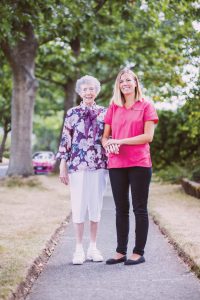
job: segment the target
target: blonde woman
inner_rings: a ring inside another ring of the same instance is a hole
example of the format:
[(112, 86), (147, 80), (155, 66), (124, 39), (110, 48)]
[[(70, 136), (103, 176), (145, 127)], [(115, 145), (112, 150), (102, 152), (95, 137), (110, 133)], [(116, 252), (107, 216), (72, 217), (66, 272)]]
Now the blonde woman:
[[(148, 218), (147, 205), (149, 186), (151, 178), (152, 168), (149, 143), (152, 142), (154, 134), (154, 124), (158, 122), (158, 117), (154, 107), (151, 102), (147, 101), (143, 98), (141, 88), (137, 76), (129, 69), (122, 69), (119, 73), (116, 79), (113, 97), (104, 120), (105, 126), (102, 141), (103, 146), (109, 154), (108, 163), (109, 173), (116, 210), (117, 249), (114, 256), (106, 261), (107, 264), (115, 264), (124, 262), (125, 265), (133, 265), (142, 263), (146, 260), (143, 255), (148, 233)], [(133, 211), (135, 216), (135, 244), (130, 258), (127, 260), (127, 251), (129, 228), (129, 186), (131, 187)]]
[(78, 80), (76, 84), (76, 91), (82, 99), (80, 105), (72, 108), (67, 112), (58, 154), (57, 157), (61, 160), (60, 165), (60, 181), (66, 185), (70, 184), (70, 188), (72, 212), (72, 219), (74, 224), (76, 236), (76, 248), (73, 257), (73, 264), (77, 264), (81, 265), (85, 260), (85, 255), (82, 243), (84, 228), (84, 223), (86, 219), (86, 214), (88, 213), (90, 224), (90, 243), (87, 252), (87, 259), (97, 262), (103, 261), (103, 257), (96, 246), (97, 232), (100, 219), (103, 200), (103, 195), (106, 187), (107, 159), (104, 149), (101, 144), (101, 140), (103, 132), (106, 109), (96, 104), (95, 99), (100, 91), (100, 82), (94, 77), (86, 75)]

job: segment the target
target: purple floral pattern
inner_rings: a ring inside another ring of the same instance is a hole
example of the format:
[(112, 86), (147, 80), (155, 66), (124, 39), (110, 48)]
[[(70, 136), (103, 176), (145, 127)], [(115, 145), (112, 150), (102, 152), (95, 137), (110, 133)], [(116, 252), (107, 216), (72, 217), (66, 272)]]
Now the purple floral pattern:
[(59, 160), (63, 158), (67, 161), (69, 170), (70, 173), (82, 170), (88, 170), (107, 169), (107, 157), (104, 149), (101, 144), (101, 140), (103, 132), (104, 126), (104, 119), (106, 112), (106, 108), (95, 104), (90, 108), (81, 103), (79, 106), (69, 109), (66, 116), (63, 128), (62, 136), (58, 152), (56, 156)]

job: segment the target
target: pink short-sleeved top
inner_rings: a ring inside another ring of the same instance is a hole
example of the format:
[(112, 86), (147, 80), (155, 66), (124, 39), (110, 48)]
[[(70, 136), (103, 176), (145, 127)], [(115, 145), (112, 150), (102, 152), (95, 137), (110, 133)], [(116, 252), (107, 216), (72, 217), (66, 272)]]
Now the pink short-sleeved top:
[[(142, 100), (135, 102), (131, 107), (127, 108), (119, 106), (113, 103), (109, 106), (104, 120), (105, 124), (109, 124), (111, 128), (112, 139), (121, 139), (128, 138), (140, 135), (144, 133), (144, 126), (146, 121), (154, 121), (155, 124), (158, 123), (158, 116), (154, 107), (152, 103), (143, 99)], [(151, 167), (152, 165), (150, 153), (150, 149), (149, 142), (145, 144), (135, 145), (121, 145), (120, 148), (119, 154), (109, 154), (108, 168), (121, 168), (137, 166), (146, 167)]]

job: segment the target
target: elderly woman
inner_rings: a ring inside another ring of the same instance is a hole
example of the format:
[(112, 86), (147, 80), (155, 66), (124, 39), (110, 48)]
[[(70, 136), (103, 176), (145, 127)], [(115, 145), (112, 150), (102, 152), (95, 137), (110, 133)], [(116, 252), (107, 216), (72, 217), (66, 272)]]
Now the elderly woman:
[(57, 157), (61, 160), (60, 165), (60, 181), (66, 185), (70, 184), (70, 189), (72, 212), (72, 219), (74, 224), (76, 236), (76, 248), (73, 257), (73, 264), (82, 264), (85, 260), (85, 256), (82, 244), (84, 228), (84, 223), (86, 218), (86, 214), (88, 213), (90, 224), (90, 244), (87, 253), (87, 259), (97, 262), (103, 261), (103, 257), (97, 248), (96, 243), (98, 224), (100, 220), (104, 193), (106, 185), (107, 165), (107, 159), (104, 148), (102, 147), (101, 142), (104, 126), (104, 117), (106, 112), (105, 108), (96, 104), (95, 99), (100, 91), (100, 82), (94, 77), (86, 75), (78, 80), (76, 84), (76, 91), (82, 99), (80, 105), (69, 109), (66, 116), (60, 145)]
[[(117, 249), (114, 256), (105, 262), (110, 265), (124, 262), (125, 265), (136, 265), (145, 261), (144, 252), (148, 231), (148, 217), (147, 206), (149, 186), (151, 178), (152, 167), (149, 143), (153, 140), (154, 132), (154, 126), (158, 121), (158, 117), (153, 104), (143, 98), (138, 78), (131, 70), (125, 68), (119, 72), (115, 84), (113, 97), (105, 117), (105, 127), (102, 141), (103, 145), (109, 154), (108, 167), (112, 190), (116, 208)], [(133, 210), (135, 217), (135, 244), (130, 257), (127, 261), (127, 250), (129, 230), (129, 186), (131, 189)]]

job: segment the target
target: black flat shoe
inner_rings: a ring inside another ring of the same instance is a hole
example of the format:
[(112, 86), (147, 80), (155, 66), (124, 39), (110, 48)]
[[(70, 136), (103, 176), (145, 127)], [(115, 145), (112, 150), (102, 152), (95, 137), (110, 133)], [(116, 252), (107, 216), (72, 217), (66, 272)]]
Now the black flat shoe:
[(106, 264), (111, 265), (120, 263), (125, 262), (126, 262), (127, 258), (126, 255), (120, 258), (121, 259), (116, 259), (112, 258), (107, 260), (106, 263)]
[(145, 262), (145, 258), (142, 256), (136, 260), (129, 259), (124, 262), (125, 265), (134, 265), (139, 264)]

